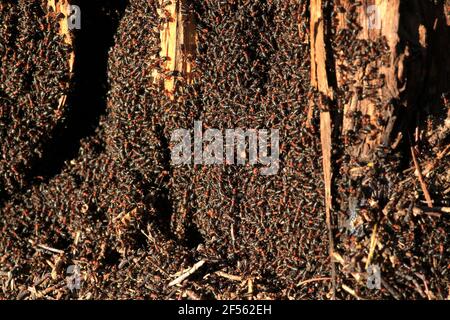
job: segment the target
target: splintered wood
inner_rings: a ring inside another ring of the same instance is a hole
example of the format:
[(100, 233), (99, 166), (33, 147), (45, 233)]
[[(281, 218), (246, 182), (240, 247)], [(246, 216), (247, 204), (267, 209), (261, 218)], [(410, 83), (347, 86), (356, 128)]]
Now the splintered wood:
[(356, 133), (359, 139), (358, 143), (348, 147), (349, 154), (358, 162), (369, 162), (376, 159), (376, 152), (378, 148), (395, 149), (405, 137), (400, 135), (392, 136), (397, 129), (414, 121), (415, 111), (419, 108), (425, 109), (430, 102), (429, 97), (443, 91), (441, 87), (449, 85), (444, 72), (438, 72), (440, 68), (448, 66), (445, 62), (448, 57), (446, 46), (448, 34), (445, 30), (446, 18), (442, 15), (440, 7), (429, 2), (417, 0), (406, 1), (396, 0), (373, 0), (356, 3), (349, 0), (339, 0), (335, 2), (336, 12), (337, 25), (335, 30), (336, 38), (346, 38), (345, 31), (351, 31), (351, 41), (342, 47), (337, 47), (335, 64), (337, 87), (341, 90), (349, 93), (349, 98), (339, 103), (343, 110), (342, 137)]
[(322, 151), (322, 155), (325, 189), (326, 222), (328, 227), (329, 237), (329, 251), (332, 268), (333, 288), (333, 299), (335, 295), (335, 267), (333, 259), (334, 243), (331, 225), (331, 216), (332, 198), (331, 189), (332, 179), (331, 156), (332, 135), (331, 118), (329, 109), (330, 107), (329, 103), (333, 100), (333, 92), (328, 82), (328, 77), (326, 67), (327, 65), (326, 60), (327, 56), (326, 51), (322, 7), (322, 0), (311, 0), (311, 13), (310, 22), (311, 38), (310, 42), (311, 52), (311, 85), (327, 98), (326, 102), (320, 101), (327, 105), (321, 105), (320, 120), (320, 131)]
[[(343, 110), (342, 133), (344, 141), (353, 140), (353, 143), (348, 143), (345, 148), (353, 163), (366, 164), (377, 161), (379, 152), (387, 152), (397, 149), (401, 142), (415, 145), (419, 140), (419, 111), (435, 107), (432, 97), (448, 90), (448, 72), (442, 72), (442, 68), (448, 68), (448, 37), (447, 18), (441, 12), (446, 10), (441, 6), (428, 2), (416, 0), (407, 1), (395, 0), (375, 0), (360, 2), (357, 6), (354, 1), (340, 0), (335, 2), (337, 10), (336, 17), (336, 58), (335, 63), (337, 90), (348, 93), (346, 98), (339, 101), (339, 105)], [(431, 200), (423, 177), (418, 175), (427, 203), (431, 206)], [(414, 139), (404, 141), (413, 125), (416, 132)], [(361, 175), (362, 171), (350, 170), (350, 178), (356, 178)], [(415, 154), (412, 154), (416, 166)]]
[(160, 28), (160, 35), (161, 47), (160, 56), (163, 60), (162, 71), (159, 73), (155, 73), (155, 81), (163, 80), (163, 84), (166, 95), (172, 99), (174, 98), (175, 86), (176, 78), (182, 78), (188, 83), (192, 83), (193, 77), (192, 73), (194, 56), (196, 48), (197, 36), (193, 17), (187, 9), (186, 4), (186, 0), (173, 0), (169, 1), (161, 0), (160, 3), (161, 7), (160, 12), (163, 22)]
[[(398, 153), (405, 148), (396, 148), (410, 141), (413, 158), (416, 168), (421, 171), (412, 146), (420, 141), (420, 110), (435, 108), (433, 98), (448, 90), (448, 49), (448, 16), (442, 13), (449, 7), (429, 1), (411, 0), (367, 0), (363, 1), (343, 0), (330, 1), (310, 0), (310, 13), (311, 84), (317, 94), (311, 102), (320, 108), (320, 132), (325, 190), (326, 220), (329, 231), (330, 253), (332, 260), (333, 289), (335, 289), (336, 278), (334, 261), (338, 262), (332, 230), (332, 191), (333, 183), (332, 142), (343, 142), (342, 150), (346, 160), (340, 157), (334, 165), (337, 173), (338, 167), (346, 180), (360, 186), (362, 176), (376, 166), (384, 168), (390, 165), (383, 163), (384, 156), (393, 150)], [(390, 191), (376, 192), (382, 182), (374, 184), (374, 197), (369, 201), (370, 211), (382, 210), (381, 205)], [(375, 224), (366, 261), (367, 269), (375, 256), (379, 225)], [(420, 173), (419, 178), (428, 206), (433, 206), (423, 177)], [(339, 198), (340, 210), (347, 210), (346, 202), (349, 198), (345, 192)], [(366, 185), (382, 177), (376, 174), (364, 180)], [(416, 132), (414, 139), (406, 140), (412, 131)], [(337, 184), (336, 189), (344, 190)], [(313, 114), (309, 110), (308, 117)]]
[[(73, 41), (71, 33), (69, 28), (70, 6), (69, 2), (66, 0), (48, 0), (47, 4), (49, 9), (51, 9), (52, 13), (58, 17), (58, 21), (59, 27), (58, 33), (63, 37), (64, 41), (67, 45), (73, 49)], [(68, 63), (69, 69), (69, 73), (72, 73), (74, 65), (75, 59), (75, 54), (73, 50), (69, 54)], [(62, 109), (65, 105), (67, 100), (67, 96), (65, 93), (59, 100), (59, 104), (58, 109)]]
[[(354, 120), (363, 119), (367, 133), (361, 137), (360, 143), (350, 147), (350, 152), (357, 161), (368, 162), (373, 160), (376, 148), (380, 146), (388, 146), (390, 142), (390, 135), (393, 129), (396, 118), (394, 114), (394, 106), (391, 102), (398, 98), (401, 91), (405, 90), (399, 78), (403, 77), (405, 52), (397, 52), (397, 46), (399, 42), (399, 12), (400, 0), (386, 0), (368, 1), (363, 5), (355, 6), (354, 1), (340, 0), (335, 3), (346, 10), (337, 13), (338, 26), (336, 31), (337, 35), (341, 30), (358, 25), (362, 28), (356, 30), (354, 42), (359, 41), (366, 46), (367, 52), (361, 56), (354, 55), (350, 56), (346, 48), (339, 48), (338, 57), (335, 62), (337, 83), (338, 87), (344, 88), (351, 83), (356, 84), (349, 87), (350, 93), (349, 101), (343, 101), (343, 111), (342, 136), (346, 136), (351, 132), (358, 132), (359, 122)], [(349, 22), (348, 12), (353, 12), (354, 20)], [(370, 93), (363, 91), (364, 86), (373, 88)], [(379, 45), (385, 39), (386, 43)], [(369, 58), (371, 61), (362, 61)], [(377, 55), (378, 51), (382, 52)]]
[[(59, 29), (58, 33), (64, 38), (64, 42), (71, 47), (73, 46), (73, 42), (69, 27), (70, 5), (67, 0), (48, 0), (48, 7), (52, 9), (53, 14), (60, 15), (58, 21), (59, 19)], [(70, 54), (68, 62), (69, 66), (69, 71), (72, 72), (74, 64), (75, 56), (73, 50)]]

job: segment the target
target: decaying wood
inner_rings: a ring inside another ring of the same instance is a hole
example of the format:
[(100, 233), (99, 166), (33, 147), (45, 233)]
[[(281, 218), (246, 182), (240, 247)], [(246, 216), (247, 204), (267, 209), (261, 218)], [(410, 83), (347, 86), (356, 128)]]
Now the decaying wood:
[[(59, 27), (58, 33), (63, 37), (64, 41), (69, 47), (73, 48), (73, 41), (69, 26), (70, 7), (70, 3), (66, 0), (48, 0), (47, 4), (49, 9), (51, 8), (53, 14), (60, 16), (58, 23)], [(69, 69), (69, 73), (72, 73), (73, 71), (75, 60), (75, 54), (73, 50), (69, 54), (68, 63)], [(59, 99), (59, 103), (58, 110), (62, 109), (66, 103), (67, 99), (67, 95), (65, 94)]]
[[(327, 64), (326, 57), (327, 59), (325, 40), (322, 7), (322, 0), (312, 0), (310, 6), (311, 13), (310, 18), (310, 31), (311, 37), (310, 41), (311, 53), (311, 85), (315, 88), (330, 101), (333, 99), (333, 92), (328, 82), (328, 77), (326, 68)], [(333, 294), (333, 298), (335, 297), (336, 279), (336, 274), (333, 256), (334, 248), (334, 243), (331, 222), (332, 197), (331, 190), (332, 178), (331, 157), (332, 133), (331, 118), (329, 109), (329, 105), (325, 106), (318, 106), (321, 108), (320, 119), (320, 131), (322, 151), (323, 170), (324, 174), (325, 194), (326, 220), (329, 236), (329, 252), (332, 270)]]
[[(69, 27), (70, 5), (67, 0), (48, 0), (48, 7), (52, 9), (53, 13), (57, 15), (61, 14), (59, 21), (59, 29), (58, 33), (64, 38), (64, 42), (71, 47), (73, 46), (73, 41)], [(75, 55), (73, 51), (70, 54), (68, 61), (69, 67), (69, 71), (72, 73), (75, 59)]]
[[(389, 103), (398, 98), (401, 91), (405, 90), (400, 83), (404, 70), (403, 64), (405, 59), (405, 52), (397, 52), (397, 46), (399, 42), (399, 14), (400, 0), (381, 0), (376, 1), (369, 1), (355, 8), (356, 22), (361, 28), (355, 38), (359, 40), (365, 40), (369, 43), (385, 38), (388, 46), (387, 62), (382, 59), (373, 59), (366, 67), (356, 68), (355, 72), (348, 72), (351, 63), (356, 63), (357, 57), (347, 57), (350, 59), (336, 59), (336, 75), (338, 87), (342, 87), (345, 82), (353, 81), (362, 86), (369, 81), (365, 80), (371, 70), (376, 70), (375, 78), (369, 83), (384, 82), (375, 94), (365, 97), (361, 97), (355, 88), (349, 88), (352, 92), (351, 97), (348, 102), (343, 102), (343, 112), (342, 135), (344, 136), (350, 131), (358, 132), (355, 117), (347, 116), (359, 112), (361, 117), (367, 116), (370, 120), (370, 124), (373, 129), (371, 133), (363, 136), (360, 143), (352, 147), (350, 153), (359, 161), (366, 162), (374, 160), (374, 152), (379, 145), (387, 145), (396, 120), (394, 113), (394, 106)], [(346, 13), (337, 13), (338, 23), (337, 32), (348, 27)], [(347, 9), (352, 6), (353, 1), (341, 0), (336, 3)], [(377, 104), (384, 106), (382, 114), (378, 113), (380, 108)], [(380, 124), (377, 120), (380, 116), (385, 122)]]
[[(361, 27), (356, 34), (356, 39), (365, 41), (369, 44), (385, 39), (388, 49), (385, 58), (373, 59), (365, 68), (357, 68), (355, 73), (347, 71), (352, 67), (349, 63), (356, 64), (359, 57), (355, 56), (344, 59), (335, 59), (337, 86), (342, 89), (345, 82), (352, 82), (360, 86), (376, 84), (379, 88), (372, 94), (362, 97), (357, 93), (356, 86), (350, 86), (351, 96), (350, 101), (343, 102), (344, 116), (342, 126), (343, 137), (350, 131), (358, 131), (354, 117), (348, 115), (359, 113), (361, 117), (368, 117), (371, 131), (359, 136), (362, 141), (349, 149), (356, 161), (365, 162), (373, 161), (376, 157), (375, 152), (378, 147), (386, 147), (392, 145), (392, 132), (399, 127), (398, 122), (405, 123), (413, 118), (417, 109), (427, 107), (429, 97), (443, 91), (445, 87), (448, 88), (447, 72), (440, 72), (439, 68), (448, 68), (445, 62), (448, 57), (448, 33), (445, 29), (446, 17), (442, 15), (444, 9), (434, 5), (430, 1), (413, 0), (409, 1), (395, 0), (382, 0), (362, 1), (360, 6), (355, 6), (351, 0), (338, 0), (335, 5), (348, 9), (352, 6), (356, 16), (355, 23)], [(338, 23), (336, 32), (349, 27), (346, 13), (336, 13)], [(343, 56), (347, 56), (344, 49)], [(371, 70), (376, 72), (370, 74)]]
[[(409, 134), (409, 130), (416, 128), (416, 144), (419, 138), (419, 111), (435, 107), (433, 99), (449, 89), (448, 36), (449, 17), (444, 14), (450, 4), (436, 4), (430, 1), (410, 0), (368, 0), (364, 1), (336, 0), (324, 13), (323, 2), (319, 0), (310, 0), (310, 11), (311, 86), (319, 92), (320, 130), (324, 172), (326, 215), (330, 241), (330, 254), (336, 262), (343, 264), (343, 258), (335, 251), (331, 229), (332, 191), (332, 141), (344, 140), (344, 154), (349, 156), (349, 168), (345, 170), (348, 179), (356, 181), (378, 162), (380, 153), (392, 149), (409, 142), (404, 140)], [(377, 224), (372, 234), (366, 268), (371, 263), (377, 241)], [(422, 174), (419, 178), (428, 204), (432, 203)], [(373, 199), (373, 208), (379, 208), (377, 199)], [(335, 287), (335, 267), (333, 263), (333, 286)], [(412, 156), (417, 168), (417, 160), (413, 152)], [(352, 274), (358, 281), (360, 275)], [(332, 136), (339, 132), (342, 137)], [(312, 116), (311, 107), (308, 117)]]
[[(377, 160), (377, 150), (395, 149), (408, 134), (402, 134), (401, 130), (410, 130), (416, 125), (415, 140), (408, 143), (417, 143), (419, 138), (418, 117), (420, 112), (435, 107), (434, 98), (449, 89), (448, 77), (450, 73), (448, 65), (448, 23), (443, 5), (434, 4), (428, 1), (413, 0), (409, 1), (391, 0), (364, 1), (357, 5), (348, 0), (338, 0), (335, 5), (346, 10), (337, 11), (336, 17), (337, 21), (336, 35), (344, 29), (351, 30), (355, 38), (353, 42), (360, 41), (365, 43), (361, 51), (371, 46), (377, 47), (376, 43), (383, 43), (382, 47), (385, 51), (382, 55), (365, 57), (356, 53), (349, 54), (346, 48), (338, 48), (335, 63), (337, 91), (349, 90), (349, 99), (337, 102), (343, 109), (342, 134), (344, 138), (351, 132), (355, 133), (359, 141), (346, 147), (346, 153), (350, 155), (353, 163), (370, 163)], [(418, 178), (428, 205), (432, 206), (432, 201), (426, 186), (425, 179), (418, 168)], [(411, 145), (411, 155), (415, 166), (419, 167), (415, 152)], [(357, 178), (358, 172), (349, 169), (350, 178)], [(348, 12), (354, 12), (355, 21), (349, 21)], [(367, 95), (366, 88), (372, 86), (376, 88)]]
[(161, 47), (160, 56), (164, 62), (162, 66), (162, 73), (155, 72), (155, 82), (162, 78), (164, 83), (164, 88), (167, 95), (172, 99), (175, 89), (175, 79), (180, 76), (188, 83), (192, 83), (193, 77), (193, 62), (196, 49), (197, 38), (193, 15), (186, 9), (186, 0), (173, 0), (169, 1), (161, 0), (160, 16), (165, 20), (161, 27), (160, 35)]

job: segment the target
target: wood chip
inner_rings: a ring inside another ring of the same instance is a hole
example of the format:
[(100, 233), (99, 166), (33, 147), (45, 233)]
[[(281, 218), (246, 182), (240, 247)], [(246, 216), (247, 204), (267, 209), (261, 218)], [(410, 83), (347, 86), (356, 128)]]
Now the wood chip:
[(189, 269), (178, 277), (172, 281), (168, 284), (169, 287), (177, 285), (184, 281), (186, 279), (193, 274), (200, 268), (204, 265), (206, 261), (205, 260), (201, 260), (195, 264)]

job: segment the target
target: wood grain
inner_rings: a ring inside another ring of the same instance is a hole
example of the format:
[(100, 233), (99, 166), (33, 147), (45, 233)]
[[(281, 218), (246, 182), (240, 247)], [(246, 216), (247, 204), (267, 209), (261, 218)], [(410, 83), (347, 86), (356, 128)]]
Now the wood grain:
[[(311, 54), (311, 85), (327, 98), (331, 101), (333, 98), (333, 92), (328, 81), (328, 76), (326, 68), (327, 64), (327, 56), (325, 43), (324, 22), (321, 0), (312, 0), (310, 10), (311, 10), (310, 23), (311, 36), (310, 40)], [(328, 109), (330, 105), (322, 105), (320, 115), (320, 132), (322, 152), (322, 157), (325, 191), (326, 220), (329, 236), (329, 253), (331, 262), (333, 287), (333, 300), (335, 297), (336, 279), (334, 259), (333, 260), (334, 245), (331, 222), (332, 196), (331, 188), (332, 186), (332, 169), (331, 158), (332, 136), (332, 128), (330, 111)]]
[(172, 0), (168, 5), (167, 1), (161, 0), (160, 16), (164, 19), (168, 20), (162, 24), (160, 34), (161, 47), (160, 56), (163, 60), (162, 73), (155, 73), (155, 81), (159, 81), (163, 77), (164, 88), (167, 96), (173, 99), (175, 88), (175, 81), (176, 77), (182, 77), (188, 83), (192, 83), (193, 77), (193, 62), (196, 49), (197, 38), (194, 20), (192, 15), (188, 11), (182, 10), (186, 5), (186, 0)]

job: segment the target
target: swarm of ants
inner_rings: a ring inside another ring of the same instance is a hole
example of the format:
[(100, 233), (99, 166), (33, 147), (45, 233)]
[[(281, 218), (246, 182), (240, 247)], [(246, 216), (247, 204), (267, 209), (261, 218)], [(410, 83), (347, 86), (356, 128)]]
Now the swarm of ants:
[(43, 149), (64, 121), (68, 110), (59, 104), (59, 100), (68, 90), (66, 85), (70, 80), (69, 67), (67, 61), (71, 48), (64, 44), (61, 37), (58, 33), (56, 16), (46, 15), (46, 8), (41, 6), (40, 1), (22, 1), (12, 2), (8, 1), (0, 5), (0, 17), (2, 24), (0, 31), (0, 45), (1, 69), (0, 76), (1, 126), (0, 133), (1, 145), (0, 172), (0, 198), (7, 197), (26, 188), (33, 165), (42, 155)]
[[(17, 299), (329, 299), (332, 288), (325, 209), (318, 108), (310, 109), (310, 102), (316, 95), (310, 88), (309, 1), (194, 0), (185, 2), (181, 11), (195, 17), (198, 44), (193, 59), (195, 79), (191, 84), (180, 76), (172, 99), (154, 78), (154, 71), (160, 71), (165, 58), (160, 56), (160, 33), (167, 1), (132, 0), (124, 7), (114, 6), (113, 1), (97, 0), (91, 4), (104, 19), (113, 19), (112, 42), (106, 43), (107, 69), (93, 75), (104, 87), (106, 92), (92, 102), (97, 119), (66, 118), (78, 99), (70, 99), (63, 109), (57, 109), (61, 94), (77, 95), (83, 76), (70, 78), (66, 62), (69, 50), (56, 32), (55, 22), (47, 17), (44, 0), (0, 3), (0, 92), (0, 130), (1, 136), (0, 187), (0, 298)], [(338, 269), (336, 295), (340, 300), (361, 297), (372, 299), (443, 299), (449, 297), (448, 264), (450, 256), (448, 215), (425, 208), (421, 188), (410, 160), (401, 149), (378, 148), (368, 163), (357, 163), (355, 151), (363, 140), (388, 120), (381, 115), (374, 125), (357, 112), (345, 114), (337, 105), (338, 116), (354, 119), (354, 129), (335, 140), (333, 157), (336, 162), (334, 228), (336, 249), (344, 258)], [(262, 176), (257, 165), (172, 165), (170, 135), (178, 128), (192, 129), (195, 120), (201, 120), (205, 128), (224, 130), (230, 128), (279, 129), (280, 133), (280, 165), (277, 175)], [(380, 109), (397, 107), (394, 101), (378, 101), (376, 92), (383, 84), (372, 61), (384, 62), (388, 54), (385, 39), (370, 42), (356, 38), (352, 9), (347, 12), (348, 25), (338, 32), (329, 31), (338, 71), (347, 75), (337, 96), (344, 103), (357, 93), (359, 99), (373, 99)], [(446, 93), (438, 100), (445, 112), (429, 117), (418, 161), (425, 167), (429, 190), (438, 208), (450, 207), (448, 138), (450, 130), (443, 125), (450, 106)], [(94, 127), (85, 136), (77, 137), (76, 152), (63, 159), (60, 169), (45, 176), (35, 175), (53, 138), (65, 139), (64, 129), (81, 125), (84, 120)], [(365, 265), (375, 224), (379, 241), (371, 263), (380, 267), (381, 288), (371, 289), (352, 275), (367, 273)], [(74, 265), (81, 267), (81, 287), (73, 290), (67, 287), (67, 269)], [(199, 261), (206, 261), (196, 273), (175, 287), (168, 284)], [(368, 72), (359, 84), (352, 76), (362, 69)], [(97, 16), (86, 14), (87, 34)], [(349, 173), (357, 164), (365, 174), (353, 175)], [(73, 93), (63, 89), (69, 81)], [(351, 295), (342, 285), (355, 289)], [(78, 47), (75, 54), (89, 47)]]

